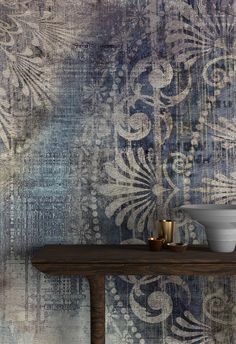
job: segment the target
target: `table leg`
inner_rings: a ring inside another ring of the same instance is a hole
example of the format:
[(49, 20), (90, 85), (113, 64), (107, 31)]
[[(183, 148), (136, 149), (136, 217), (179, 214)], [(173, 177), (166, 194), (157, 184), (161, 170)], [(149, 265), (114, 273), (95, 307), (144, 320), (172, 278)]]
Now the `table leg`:
[(105, 344), (105, 275), (95, 275), (88, 277), (90, 288), (90, 302), (91, 322), (91, 344)]

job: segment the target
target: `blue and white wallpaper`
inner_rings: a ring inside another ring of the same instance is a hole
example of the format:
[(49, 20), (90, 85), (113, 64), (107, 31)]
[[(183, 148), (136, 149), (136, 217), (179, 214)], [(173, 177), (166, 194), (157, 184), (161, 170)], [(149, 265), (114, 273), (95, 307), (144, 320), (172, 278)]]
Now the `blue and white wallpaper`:
[[(196, 244), (206, 241), (203, 228), (177, 210), (182, 203), (236, 203), (236, 73), (236, 49), (235, 32), (236, 2), (230, 0), (0, 0), (0, 255), (0, 344), (90, 344), (89, 294), (87, 281), (79, 277), (50, 277), (40, 273), (31, 266), (30, 257), (37, 248), (50, 243), (145, 244), (147, 238), (155, 229), (155, 219), (170, 217), (177, 221), (175, 238)], [(106, 344), (236, 344), (236, 278), (170, 276), (106, 276)]]

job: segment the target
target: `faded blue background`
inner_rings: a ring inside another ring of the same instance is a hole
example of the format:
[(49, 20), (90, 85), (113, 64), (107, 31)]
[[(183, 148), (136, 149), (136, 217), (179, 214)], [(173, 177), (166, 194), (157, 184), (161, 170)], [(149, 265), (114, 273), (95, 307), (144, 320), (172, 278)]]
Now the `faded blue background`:
[[(235, 203), (236, 178), (234, 157), (236, 132), (235, 111), (235, 45), (234, 40), (235, 4), (231, 1), (154, 1), (84, 1), (80, 0), (60, 1), (6, 1), (0, 2), (0, 78), (0, 135), (1, 139), (0, 200), (0, 234), (1, 256), (0, 299), (0, 344), (60, 344), (89, 343), (90, 336), (88, 283), (82, 278), (49, 277), (38, 272), (31, 266), (30, 257), (39, 246), (51, 243), (93, 243), (97, 244), (116, 243), (145, 243), (148, 236), (155, 231), (155, 219), (172, 216), (177, 222), (175, 238), (196, 244), (205, 242), (204, 228), (178, 211), (178, 206), (184, 203)], [(212, 343), (233, 344), (235, 340), (235, 278), (155, 276), (107, 276), (106, 295), (107, 343), (144, 344)]]

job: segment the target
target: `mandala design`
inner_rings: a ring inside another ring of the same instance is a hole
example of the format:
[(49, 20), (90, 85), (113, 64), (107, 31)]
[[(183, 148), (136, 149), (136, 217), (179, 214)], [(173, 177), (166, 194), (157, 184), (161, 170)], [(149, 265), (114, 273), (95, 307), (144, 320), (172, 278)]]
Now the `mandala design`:
[[(187, 344), (200, 342), (207, 343), (216, 343), (220, 342), (221, 343), (224, 338), (227, 338), (227, 331), (224, 330), (216, 334), (212, 334), (211, 327), (197, 320), (189, 311), (184, 311), (184, 318), (180, 317), (176, 317), (176, 325), (172, 326), (171, 330), (176, 337), (168, 337), (166, 339), (166, 343), (169, 344), (176, 343), (174, 344), (185, 343)], [(178, 338), (182, 339), (175, 339)]]
[[(13, 140), (24, 141), (27, 122), (27, 117), (24, 113), (25, 107), (29, 107), (35, 111), (40, 108), (48, 112), (55, 98), (55, 86), (53, 80), (53, 66), (52, 55), (55, 62), (56, 55), (62, 58), (65, 51), (70, 51), (76, 40), (77, 30), (72, 28), (67, 28), (65, 22), (59, 17), (46, 10), (42, 13), (36, 9), (32, 1), (2, 1), (0, 4), (0, 10), (2, 14), (0, 28), (0, 55), (2, 63), (0, 77), (4, 96), (11, 100), (11, 106), (7, 106), (7, 101), (1, 101), (0, 108), (0, 133), (2, 141), (7, 149), (14, 147)], [(17, 97), (23, 100), (24, 108), (19, 109)]]
[(234, 203), (236, 199), (236, 174), (234, 171), (228, 178), (227, 176), (220, 174), (216, 174), (214, 178), (209, 178), (205, 177), (202, 181), (203, 185), (205, 185), (206, 189), (207, 196), (209, 197), (210, 201), (215, 203), (222, 204), (229, 203)]
[(218, 123), (212, 124), (214, 123), (206, 123), (206, 126), (210, 128), (212, 130), (214, 137), (214, 141), (222, 143), (222, 147), (226, 149), (234, 148), (235, 146), (236, 132), (236, 125), (235, 120), (229, 120), (225, 117), (221, 117), (218, 119)]
[(117, 197), (106, 209), (106, 214), (109, 218), (115, 214), (115, 221), (118, 226), (123, 222), (125, 217), (128, 217), (127, 228), (131, 230), (136, 229), (139, 231), (143, 231), (146, 225), (149, 230), (153, 229), (153, 221), (159, 202), (159, 197), (162, 197), (165, 192), (172, 196), (179, 191), (169, 179), (169, 188), (163, 188), (158, 182), (158, 178), (155, 172), (155, 168), (153, 164), (145, 154), (144, 150), (140, 148), (137, 153), (137, 158), (135, 158), (133, 151), (129, 150), (124, 154), (121, 153), (117, 154), (115, 162), (116, 166), (108, 162), (105, 167), (107, 174), (115, 181), (109, 184), (103, 185), (99, 188), (101, 193), (107, 196)]
[(209, 14), (209, 10), (205, 1), (196, 1), (196, 10), (191, 5), (184, 1), (169, 1), (167, 4), (168, 16), (167, 31), (168, 34), (166, 42), (171, 45), (171, 51), (176, 61), (180, 63), (182, 62), (191, 67), (195, 62), (205, 54), (209, 54), (217, 49), (221, 53), (234, 50), (234, 46), (230, 39), (234, 29), (234, 16), (229, 14), (223, 16), (221, 11), (217, 10), (216, 5), (211, 4), (211, 11)]

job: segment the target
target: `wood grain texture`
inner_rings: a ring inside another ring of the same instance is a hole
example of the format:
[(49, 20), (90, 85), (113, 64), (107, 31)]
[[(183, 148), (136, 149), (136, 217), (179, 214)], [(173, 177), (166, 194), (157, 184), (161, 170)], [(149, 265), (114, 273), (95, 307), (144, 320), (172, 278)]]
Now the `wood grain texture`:
[(105, 344), (105, 279), (104, 275), (95, 275), (88, 278), (90, 286), (90, 295), (91, 313), (90, 311), (91, 317), (91, 344)]
[(180, 253), (173, 252), (166, 250), (155, 252), (149, 251), (148, 246), (120, 245), (49, 245), (42, 248), (36, 253), (32, 259), (32, 264), (41, 271), (53, 275), (82, 275), (88, 278), (90, 286), (91, 322), (91, 344), (105, 344), (105, 274), (156, 274), (193, 275), (206, 275), (215, 274), (222, 275), (227, 274), (232, 275), (236, 274), (236, 252), (224, 254), (211, 252), (207, 247), (199, 246), (191, 246), (187, 251)]
[(148, 246), (142, 245), (48, 245), (38, 250), (32, 259), (32, 264), (42, 272), (54, 275), (76, 275), (91, 276), (95, 274), (102, 274), (106, 275), (119, 274), (152, 274), (195, 275), (206, 275), (210, 274), (219, 275), (236, 275), (236, 252), (230, 253), (219, 253), (211, 252), (206, 246), (190, 246), (186, 252), (181, 253), (171, 252), (167, 249), (159, 252), (153, 252), (149, 251)]

